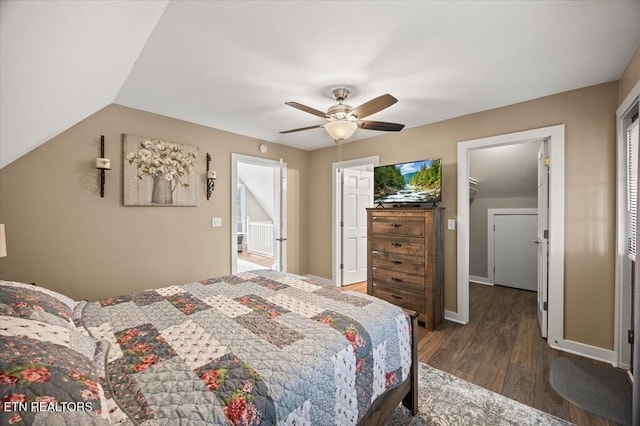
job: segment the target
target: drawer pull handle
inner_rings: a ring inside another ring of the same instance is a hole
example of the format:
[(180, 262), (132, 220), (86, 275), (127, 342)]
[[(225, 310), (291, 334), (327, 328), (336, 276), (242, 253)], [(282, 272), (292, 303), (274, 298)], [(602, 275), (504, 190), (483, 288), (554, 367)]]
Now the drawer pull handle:
[(403, 245), (400, 243), (392, 243), (391, 245), (395, 247), (400, 247)]
[(397, 278), (393, 277), (391, 279), (396, 282), (402, 282), (402, 279)]
[(398, 265), (402, 264), (402, 263), (401, 261), (393, 260), (392, 263)]
[(398, 228), (402, 226), (402, 224), (399, 224), (393, 223), (392, 222), (391, 227)]
[(392, 294), (391, 297), (397, 299), (402, 299), (402, 297), (395, 295)]

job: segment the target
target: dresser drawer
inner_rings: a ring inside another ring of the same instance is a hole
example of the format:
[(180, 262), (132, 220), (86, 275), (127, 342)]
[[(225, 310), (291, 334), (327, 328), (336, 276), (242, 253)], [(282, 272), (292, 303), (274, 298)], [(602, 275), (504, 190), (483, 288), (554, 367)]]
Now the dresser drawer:
[(385, 237), (375, 235), (371, 237), (371, 249), (375, 251), (409, 255), (416, 256), (420, 256), (424, 257), (425, 253), (424, 238), (397, 237), (389, 236)]
[(373, 284), (387, 288), (391, 288), (420, 293), (424, 296), (425, 288), (425, 280), (424, 276), (414, 275), (396, 270), (378, 269), (374, 267), (372, 270), (372, 274)]
[(423, 276), (425, 275), (425, 261), (424, 257), (376, 251), (372, 251), (371, 255), (372, 257), (372, 266), (375, 268), (380, 268), (392, 270), (399, 270), (411, 274)]
[(404, 308), (419, 312), (424, 312), (424, 298), (411, 293), (399, 290), (392, 290), (380, 288), (374, 284), (372, 295), (388, 302)]
[(424, 219), (417, 217), (408, 217), (398, 218), (382, 216), (373, 216), (371, 222), (371, 232), (375, 235), (393, 235), (404, 236), (408, 235), (416, 237), (424, 237)]
[(444, 288), (443, 237), (444, 210), (440, 208), (367, 208), (367, 260), (367, 293), (396, 305), (419, 313), (419, 319), (429, 331), (436, 329), (443, 319), (444, 309), (443, 286)]

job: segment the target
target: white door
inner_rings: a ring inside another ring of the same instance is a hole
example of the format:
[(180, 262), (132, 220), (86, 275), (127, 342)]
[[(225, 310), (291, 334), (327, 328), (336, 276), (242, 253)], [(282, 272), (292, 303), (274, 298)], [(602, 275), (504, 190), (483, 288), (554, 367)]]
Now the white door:
[(367, 227), (366, 208), (373, 206), (373, 172), (360, 170), (344, 169), (342, 181), (342, 251), (342, 286), (358, 282), (366, 281), (367, 277)]
[(548, 179), (549, 181), (547, 158), (547, 142), (543, 141), (538, 152), (538, 208), (538, 217), (537, 236), (536, 240), (537, 246), (537, 261), (538, 265), (537, 284), (537, 315), (542, 337), (547, 338), (548, 318), (548, 216), (549, 212), (548, 205)]
[(537, 214), (496, 214), (494, 218), (494, 284), (533, 291), (537, 291), (537, 250), (534, 242), (537, 235)]
[(281, 157), (277, 167), (274, 167), (274, 188), (276, 188), (275, 203), (276, 218), (275, 220), (274, 235), (276, 248), (274, 256), (275, 257), (272, 269), (283, 272), (287, 271), (286, 258), (287, 237), (286, 228), (287, 218), (286, 214), (287, 186), (287, 169), (286, 164)]

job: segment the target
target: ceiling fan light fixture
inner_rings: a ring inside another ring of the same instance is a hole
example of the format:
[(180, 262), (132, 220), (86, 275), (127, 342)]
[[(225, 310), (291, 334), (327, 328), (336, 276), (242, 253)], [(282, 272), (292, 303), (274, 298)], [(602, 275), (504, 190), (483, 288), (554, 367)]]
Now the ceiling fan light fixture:
[(347, 139), (352, 136), (355, 131), (358, 127), (357, 123), (353, 121), (345, 120), (336, 120), (334, 121), (330, 121), (324, 125), (324, 128), (333, 139), (333, 140), (337, 142), (341, 142)]
[(395, 132), (402, 130), (403, 124), (378, 121), (362, 120), (367, 117), (389, 107), (399, 101), (390, 94), (385, 94), (372, 99), (354, 108), (344, 103), (349, 94), (349, 90), (345, 88), (338, 88), (333, 90), (333, 96), (339, 103), (328, 108), (326, 113), (311, 107), (295, 102), (285, 102), (285, 104), (294, 108), (321, 118), (327, 121), (325, 124), (310, 126), (288, 130), (279, 132), (285, 134), (324, 127), (330, 136), (336, 143), (340, 143), (351, 137), (357, 128), (380, 131)]

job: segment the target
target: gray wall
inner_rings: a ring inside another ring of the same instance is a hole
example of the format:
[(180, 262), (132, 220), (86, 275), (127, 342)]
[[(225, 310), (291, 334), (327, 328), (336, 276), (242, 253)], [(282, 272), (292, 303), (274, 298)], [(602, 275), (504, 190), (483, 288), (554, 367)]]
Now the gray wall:
[(488, 245), (487, 224), (487, 210), (501, 208), (537, 208), (537, 197), (513, 197), (511, 198), (477, 198), (471, 201), (469, 222), (470, 230), (469, 272), (471, 276), (479, 277), (486, 279), (488, 275), (487, 262), (488, 254), (487, 249)]

